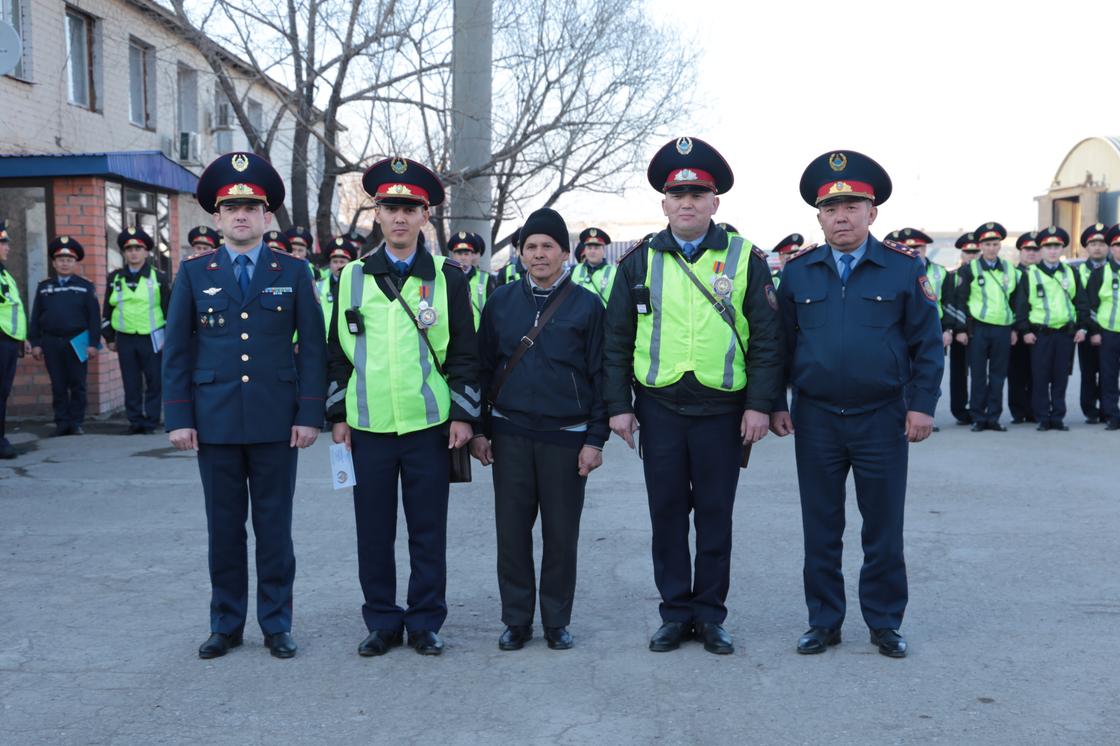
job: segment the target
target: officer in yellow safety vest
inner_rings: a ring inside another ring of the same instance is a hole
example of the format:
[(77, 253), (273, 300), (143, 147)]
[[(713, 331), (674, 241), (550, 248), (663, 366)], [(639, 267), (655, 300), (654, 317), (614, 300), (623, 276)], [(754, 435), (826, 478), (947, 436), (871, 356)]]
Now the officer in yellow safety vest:
[[(1007, 380), (1007, 401), (1013, 424), (1038, 423), (1033, 410), (1031, 346), (1026, 344), (1019, 333), (1019, 338), (1012, 347), (1009, 356)], [(1016, 241), (1016, 248), (1019, 253), (1018, 273), (1020, 285), (1028, 278), (1027, 272), (1030, 267), (1039, 263), (1041, 255), (1035, 232), (1025, 232)]]
[(521, 229), (520, 227), (512, 233), (509, 250), (510, 261), (496, 274), (496, 284), (499, 286), (513, 282), (519, 281), (526, 273), (526, 269), (522, 262), (519, 254)]
[[(1102, 386), (1100, 371), (1099, 347), (1086, 340), (1077, 345), (1077, 354), (1080, 371), (1080, 405), (1086, 424), (1099, 424), (1106, 419), (1101, 412)], [(1080, 236), (1081, 247), (1086, 250), (1086, 259), (1077, 268), (1082, 287), (1087, 288), (1091, 273), (1107, 263), (1109, 249), (1107, 241), (1108, 225), (1098, 222), (1084, 229)]]
[(772, 273), (773, 282), (776, 290), (780, 286), (782, 273), (789, 259), (801, 249), (805, 242), (803, 236), (798, 233), (792, 233), (781, 240), (770, 252), (778, 255), (779, 265), (779, 269)]
[(0, 459), (14, 459), (18, 455), (5, 434), (6, 405), (14, 379), (18, 359), (31, 351), (27, 341), (27, 322), (25, 308), (15, 279), (6, 267), (11, 247), (6, 221), (0, 220)]
[(1063, 423), (1066, 412), (1065, 396), (1075, 344), (1087, 339), (1088, 308), (1085, 295), (1078, 273), (1061, 261), (1062, 253), (1069, 244), (1069, 235), (1063, 228), (1051, 226), (1035, 234), (1042, 253), (1041, 261), (1027, 267), (1023, 274), (1023, 292), (1018, 293), (1016, 305), (1016, 325), (1021, 341), (1031, 349), (1032, 407), (1040, 431), (1070, 429)]
[[(651, 520), (654, 575), (661, 598), (661, 625), (648, 644), (654, 652), (671, 651), (696, 636), (712, 654), (732, 654), (733, 640), (723, 627), (730, 576), (732, 512), (745, 447), (766, 435), (771, 405), (781, 392), (782, 362), (776, 299), (765, 254), (742, 236), (719, 228), (711, 219), (734, 180), (731, 168), (713, 146), (690, 136), (667, 142), (652, 158), (647, 171), (648, 182), (662, 195), (662, 209), (669, 222), (666, 229), (638, 243), (618, 261), (616, 289), (608, 301), (604, 357), (605, 393), (611, 429), (634, 448), (634, 435), (641, 423), (640, 441)], [(690, 550), (690, 514), (696, 530), (695, 567)]]
[[(448, 450), (467, 445), (480, 414), (481, 398), (478, 386), (478, 352), (466, 278), (457, 262), (427, 253), (419, 239), (421, 229), (429, 220), (429, 208), (443, 203), (444, 188), (436, 175), (418, 162), (398, 157), (375, 163), (363, 175), (363, 187), (375, 202), (375, 218), (385, 237), (384, 243), (362, 261), (350, 263), (342, 271), (329, 336), (327, 416), (335, 443), (346, 443), (352, 452), (355, 475), (354, 500), (358, 545), (359, 576), (365, 601), (361, 611), (369, 634), (357, 648), (361, 656), (377, 656), (402, 643), (402, 630), (408, 631), (408, 644), (422, 655), (440, 655), (444, 645), (438, 634), (446, 618), (446, 539), (450, 468)], [(405, 609), (397, 604), (395, 548), (399, 480), (407, 527), (411, 572)]]
[(165, 321), (170, 297), (170, 284), (166, 274), (157, 270), (149, 261), (154, 245), (153, 238), (140, 228), (131, 227), (119, 232), (117, 243), (124, 256), (125, 266), (114, 271), (108, 276), (102, 312), (102, 334), (110, 350), (117, 354), (125, 396), (125, 410), (129, 422), (125, 434), (151, 434), (159, 427), (161, 406), (161, 371)]
[(595, 293), (606, 307), (612, 291), (616, 268), (605, 259), (605, 247), (611, 243), (609, 235), (600, 228), (590, 227), (581, 232), (574, 254), (577, 263), (572, 272), (573, 281)]
[(999, 421), (1003, 406), (1003, 390), (1008, 368), (1011, 347), (1017, 340), (1017, 333), (1013, 328), (1015, 295), (1020, 286), (1018, 271), (1010, 262), (998, 256), (1003, 242), (1007, 235), (1006, 229), (996, 221), (980, 225), (973, 233), (982, 255), (958, 269), (957, 306), (966, 315), (965, 328), (957, 333), (956, 338), (961, 344), (967, 345), (971, 380), (970, 405), (973, 432), (988, 430), (1003, 432), (1007, 429)]
[(1089, 324), (1090, 342), (1099, 350), (1101, 393), (1101, 417), (1107, 421), (1106, 429), (1110, 431), (1120, 430), (1120, 223), (1108, 230), (1105, 240), (1109, 247), (1109, 257), (1102, 266), (1092, 271), (1086, 287), (1087, 304), (1090, 310)]
[(488, 273), (480, 269), (479, 265), (482, 255), (485, 251), (485, 243), (483, 237), (472, 232), (460, 231), (454, 234), (448, 244), (449, 253), (463, 268), (469, 286), (475, 329), (479, 328), (482, 310), (491, 294), (497, 285), (493, 277)]
[(349, 263), (357, 259), (358, 247), (346, 238), (340, 236), (330, 240), (328, 251), (328, 264), (326, 277), (316, 285), (324, 315), (328, 337), (330, 331), (329, 324), (333, 314), (336, 300), (338, 296), (338, 284), (342, 269)]

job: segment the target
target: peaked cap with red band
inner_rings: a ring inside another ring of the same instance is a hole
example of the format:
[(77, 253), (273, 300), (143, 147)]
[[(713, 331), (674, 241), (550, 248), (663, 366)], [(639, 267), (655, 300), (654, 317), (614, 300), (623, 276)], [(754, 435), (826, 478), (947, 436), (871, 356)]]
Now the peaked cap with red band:
[(209, 165), (200, 177), (196, 189), (196, 198), (202, 208), (209, 213), (217, 212), (221, 204), (263, 203), (268, 212), (274, 212), (282, 206), (286, 192), (283, 180), (268, 161), (252, 153), (237, 152), (220, 156)]
[(448, 251), (454, 251), (458, 249), (468, 249), (477, 254), (481, 255), (485, 250), (485, 243), (483, 238), (478, 234), (466, 231), (460, 231), (453, 234), (448, 243)]
[(975, 234), (970, 232), (961, 235), (954, 244), (956, 248), (963, 251), (972, 251), (979, 250), (978, 243)]
[(1007, 232), (1005, 228), (997, 222), (989, 222), (981, 225), (973, 231), (977, 242), (996, 240), (1003, 241), (1007, 236)]
[(358, 253), (358, 247), (349, 239), (344, 236), (338, 236), (330, 241), (327, 248), (328, 258), (343, 257), (350, 261), (356, 260)]
[(1110, 228), (1105, 237), (1106, 242), (1111, 246), (1114, 246), (1120, 243), (1120, 222)]
[(362, 182), (363, 188), (378, 204), (436, 206), (444, 201), (444, 189), (437, 175), (426, 167), (410, 159), (397, 157), (383, 160), (371, 166), (363, 175)]
[(188, 236), (188, 243), (192, 244), (201, 243), (207, 244), (213, 248), (215, 248), (219, 245), (220, 241), (219, 235), (216, 229), (206, 226), (196, 226), (189, 231)]
[(150, 251), (154, 248), (154, 243), (153, 238), (140, 228), (130, 227), (120, 232), (116, 239), (118, 246), (122, 251), (131, 245), (137, 245)]
[(809, 205), (816, 207), (835, 199), (868, 199), (875, 205), (883, 204), (890, 197), (893, 187), (889, 175), (878, 163), (869, 157), (855, 151), (830, 151), (815, 158), (804, 170), (800, 183), (800, 194)]
[(1080, 239), (1080, 243), (1082, 247), (1087, 247), (1088, 243), (1095, 240), (1106, 241), (1109, 230), (1105, 224), (1099, 222), (1087, 227), (1081, 234)]
[(1051, 226), (1036, 233), (1037, 240), (1040, 247), (1044, 247), (1048, 245), (1059, 245), (1064, 247), (1069, 245), (1070, 239), (1068, 232), (1061, 228), (1055, 226)]
[(892, 232), (886, 237), (911, 248), (932, 244), (933, 240), (929, 235), (917, 229), (911, 228), (904, 228)]
[(789, 254), (798, 251), (805, 242), (804, 237), (798, 233), (792, 233), (784, 238), (772, 249), (771, 253), (784, 254)]
[(48, 244), (48, 257), (52, 260), (58, 257), (70, 257), (81, 262), (84, 257), (84, 249), (79, 241), (67, 235), (58, 236)]
[(285, 252), (291, 254), (291, 245), (286, 233), (278, 230), (268, 230), (263, 235), (263, 243), (269, 248)]
[(647, 179), (655, 190), (662, 193), (686, 191), (710, 191), (716, 194), (724, 194), (732, 188), (734, 181), (732, 170), (724, 158), (714, 147), (697, 138), (684, 136), (663, 145), (652, 158), (647, 169)]
[(1016, 241), (1016, 247), (1019, 251), (1032, 249), (1036, 250), (1040, 248), (1037, 239), (1035, 232), (1027, 232), (1019, 236), (1019, 237)]

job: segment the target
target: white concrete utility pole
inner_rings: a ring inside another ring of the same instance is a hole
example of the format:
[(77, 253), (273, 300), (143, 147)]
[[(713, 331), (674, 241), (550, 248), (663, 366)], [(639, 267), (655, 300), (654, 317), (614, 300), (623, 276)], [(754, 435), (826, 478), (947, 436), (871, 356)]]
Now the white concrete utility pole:
[[(454, 0), (454, 24), (452, 74), (453, 95), (452, 106), (452, 169), (456, 171), (480, 166), (490, 161), (492, 128), (491, 116), (492, 82), (492, 0)], [(491, 202), (491, 177), (479, 177), (460, 184), (452, 185), (450, 210), (449, 237), (454, 231), (465, 230), (477, 233), (485, 239), (487, 250), (480, 265), (488, 271), (490, 262)]]

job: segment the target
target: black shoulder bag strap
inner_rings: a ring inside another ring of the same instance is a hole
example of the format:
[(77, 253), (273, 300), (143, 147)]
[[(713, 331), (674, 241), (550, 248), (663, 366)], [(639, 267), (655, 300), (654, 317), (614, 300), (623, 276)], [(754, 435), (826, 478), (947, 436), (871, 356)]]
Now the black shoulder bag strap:
[(558, 293), (551, 303), (536, 320), (533, 326), (523, 336), (520, 344), (508, 360), (506, 365), (498, 375), (488, 395), (491, 403), (495, 403), (502, 387), (515, 367), (524, 355), (535, 343), (536, 339), (567, 297), (572, 291), (576, 284), (573, 278), (569, 278), (568, 283)]

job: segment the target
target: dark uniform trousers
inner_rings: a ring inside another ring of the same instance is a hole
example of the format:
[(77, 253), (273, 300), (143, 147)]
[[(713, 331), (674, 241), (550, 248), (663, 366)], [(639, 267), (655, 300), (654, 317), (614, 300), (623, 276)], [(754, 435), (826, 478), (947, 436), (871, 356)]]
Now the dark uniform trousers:
[(1101, 416), (1111, 421), (1120, 422), (1120, 333), (1101, 330), (1101, 344), (1099, 348), (1099, 367), (1101, 386)]
[(162, 352), (157, 353), (153, 349), (150, 335), (117, 332), (115, 338), (118, 359), (124, 388), (126, 416), (131, 424), (146, 428), (155, 428), (159, 425), (161, 405), (161, 374)]
[(1062, 420), (1066, 415), (1066, 391), (1070, 373), (1069, 364), (1074, 351), (1073, 333), (1044, 330), (1036, 332), (1037, 338), (1035, 344), (1031, 346), (1031, 353), (1033, 388), (1032, 402), (1034, 416), (1041, 422)]
[(494, 457), (495, 514), (498, 549), (498, 577), (502, 608), (502, 622), (509, 626), (528, 626), (533, 623), (536, 589), (532, 533), (539, 509), (541, 519), (542, 547), (540, 586), (541, 623), (546, 627), (564, 627), (570, 624), (577, 574), (577, 550), (581, 515), (584, 503), (586, 478), (578, 475), (578, 459), (580, 448), (536, 441), (506, 433), (495, 433), (492, 443)]
[(1032, 393), (1032, 353), (1031, 346), (1025, 344), (1020, 337), (1017, 344), (1010, 347), (1007, 379), (1008, 395), (1007, 393), (1008, 408), (1012, 417), (1017, 420), (1026, 420), (1035, 416)]
[(5, 448), (8, 444), (6, 437), (6, 405), (13, 384), (19, 356), (24, 344), (22, 341), (15, 340), (0, 331), (0, 449)]
[(41, 342), (45, 364), (50, 378), (55, 423), (60, 427), (74, 427), (83, 425), (87, 403), (87, 372), (88, 362), (80, 361), (70, 341), (80, 330), (73, 333), (61, 336), (44, 333)]
[[(410, 632), (439, 631), (446, 618), (446, 537), (449, 485), (448, 435), (444, 425), (405, 434), (375, 433), (351, 428), (352, 454), (356, 480), (354, 498), (360, 585), (364, 593), (363, 617), (368, 629), (396, 631), (405, 626)], [(407, 595), (407, 611), (396, 604), (396, 572), (395, 549), (398, 496), (398, 480), (401, 486), (401, 500), (407, 525), (411, 575)]]
[(267, 635), (291, 631), (293, 587), (296, 566), (291, 536), (292, 504), (297, 472), (297, 450), (284, 442), (241, 444), (199, 444), (198, 460), (204, 495), (209, 538), (209, 569), (212, 588), (210, 631), (237, 635), (244, 627), (247, 611), (248, 584), (246, 523), (250, 502), (256, 549), (257, 585), (257, 617), (262, 632)]
[(845, 485), (849, 471), (854, 472), (858, 506), (863, 520), (862, 543), (864, 558), (859, 580), (859, 598), (864, 619), (870, 629), (899, 629), (909, 596), (903, 548), (903, 528), (908, 456), (908, 445), (905, 435), (906, 406), (901, 399), (865, 413), (841, 415), (830, 411), (801, 396), (795, 397), (790, 411), (795, 431), (795, 449), (801, 500), (806, 557), (803, 572), (810, 627), (839, 629), (845, 618), (846, 604), (842, 566), (843, 533), (845, 526)]
[(969, 386), (968, 375), (969, 371), (968, 356), (968, 347), (954, 340), (951, 345), (949, 353), (950, 373), (950, 405), (952, 415), (959, 421), (970, 421), (969, 404)]
[(1087, 339), (1076, 346), (1080, 372), (1080, 405), (1083, 415), (1087, 418), (1098, 417), (1102, 416), (1102, 408), (1100, 404), (1103, 397), (1103, 377), (1101, 373), (1100, 348), (1094, 345)]
[(997, 423), (1002, 413), (1003, 390), (1008, 368), (1011, 347), (1010, 340), (1011, 328), (975, 321), (968, 345), (971, 383), (970, 410), (973, 422)]
[[(740, 430), (741, 412), (702, 416), (683, 416), (638, 391), (635, 411), (641, 427), (639, 436), (652, 528), (652, 551), (655, 581), (661, 596), (660, 613), (663, 622), (723, 623), (727, 614), (725, 602), (729, 590), (733, 510), (742, 450)], [(696, 527), (696, 557), (693, 571), (689, 543), (689, 511)]]

